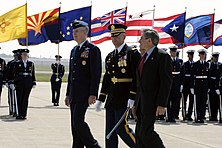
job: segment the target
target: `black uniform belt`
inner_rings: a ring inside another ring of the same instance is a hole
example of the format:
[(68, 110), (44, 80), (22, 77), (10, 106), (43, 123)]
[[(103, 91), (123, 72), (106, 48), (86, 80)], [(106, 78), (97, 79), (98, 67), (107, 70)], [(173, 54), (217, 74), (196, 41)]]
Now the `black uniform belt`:
[(112, 79), (111, 77), (111, 82), (112, 80), (113, 84), (117, 83), (121, 82), (119, 83), (124, 82), (132, 82), (132, 78), (119, 78), (113, 77)]
[(206, 76), (197, 76), (194, 78), (201, 79), (206, 79), (208, 77)]
[(20, 76), (29, 76), (27, 75), (32, 76), (32, 74), (30, 73), (19, 73)]
[(173, 76), (174, 75), (180, 74), (180, 72), (172, 72)]

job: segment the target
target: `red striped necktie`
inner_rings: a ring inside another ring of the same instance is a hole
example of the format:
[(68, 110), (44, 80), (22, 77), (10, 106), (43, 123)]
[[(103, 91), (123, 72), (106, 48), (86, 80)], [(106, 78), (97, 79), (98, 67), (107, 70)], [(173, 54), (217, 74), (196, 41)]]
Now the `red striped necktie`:
[(146, 59), (147, 55), (147, 53), (145, 53), (141, 59), (139, 66), (139, 68), (140, 78), (142, 75), (142, 71), (145, 59)]

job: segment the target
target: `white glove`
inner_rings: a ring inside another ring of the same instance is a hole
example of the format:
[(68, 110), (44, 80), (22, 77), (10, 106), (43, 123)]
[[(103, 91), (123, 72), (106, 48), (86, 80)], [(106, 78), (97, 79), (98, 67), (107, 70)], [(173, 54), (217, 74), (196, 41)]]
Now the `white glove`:
[(180, 92), (184, 91), (183, 90), (183, 85), (181, 85), (180, 88)]
[(220, 91), (221, 90), (217, 89), (215, 90), (217, 95), (220, 95)]
[(56, 82), (60, 81), (60, 79), (58, 78), (56, 78)]
[(15, 88), (14, 84), (10, 84), (9, 88), (10, 87), (13, 91)]
[(32, 88), (36, 88), (36, 85), (33, 85)]
[(210, 91), (210, 89), (208, 89), (208, 94)]
[(102, 102), (98, 100), (96, 100), (95, 109), (96, 112), (100, 112), (101, 110)]
[(190, 88), (191, 94), (195, 95), (194, 94), (194, 89), (192, 88)]
[(135, 101), (131, 99), (128, 99), (128, 102), (127, 107), (131, 108), (135, 105), (134, 104)]

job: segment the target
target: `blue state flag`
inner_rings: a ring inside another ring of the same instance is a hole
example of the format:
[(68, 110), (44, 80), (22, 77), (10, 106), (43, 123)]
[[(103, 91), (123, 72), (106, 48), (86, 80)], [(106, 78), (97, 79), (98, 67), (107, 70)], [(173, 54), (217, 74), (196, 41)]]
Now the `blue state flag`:
[(162, 31), (166, 32), (168, 34), (172, 37), (173, 43), (183, 43), (184, 41), (184, 32), (185, 24), (186, 12), (185, 12), (181, 14), (168, 24), (164, 27), (163, 26)]
[(204, 46), (212, 45), (213, 43), (213, 36), (214, 18), (214, 14), (209, 14), (207, 15), (203, 15), (190, 18), (186, 20), (184, 34), (184, 44), (185, 46), (200, 45), (206, 45)]
[(66, 12), (60, 14), (60, 20), (59, 18), (60, 24), (60, 42), (63, 41), (68, 41), (73, 40), (73, 33), (72, 22), (75, 20), (80, 20), (85, 22), (88, 23), (89, 29), (88, 37), (89, 35), (90, 37), (91, 27), (91, 6), (87, 6), (89, 7), (85, 7), (73, 10)]

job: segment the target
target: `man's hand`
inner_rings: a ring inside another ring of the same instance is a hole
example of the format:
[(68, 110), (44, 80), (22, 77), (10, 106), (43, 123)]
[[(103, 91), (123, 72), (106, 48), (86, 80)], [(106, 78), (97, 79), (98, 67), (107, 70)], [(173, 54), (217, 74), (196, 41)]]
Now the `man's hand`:
[(101, 111), (102, 102), (98, 100), (96, 100), (95, 109), (96, 113), (97, 112)]
[(166, 110), (165, 107), (159, 106), (158, 105), (156, 112), (156, 116), (160, 115), (164, 115)]
[(183, 85), (181, 85), (180, 87), (180, 91), (182, 94), (183, 89)]
[(96, 96), (93, 96), (91, 95), (88, 100), (88, 104), (91, 105), (95, 103), (96, 101)]
[(135, 105), (134, 104), (135, 101), (131, 99), (128, 99), (128, 102), (127, 107), (131, 108)]
[(15, 85), (14, 84), (10, 84), (10, 88), (13, 90), (15, 90)]
[(215, 90), (217, 95), (220, 95), (220, 91), (221, 90), (217, 89)]
[(69, 98), (70, 97), (66, 96), (65, 101), (65, 105), (69, 107), (70, 107), (70, 103)]

